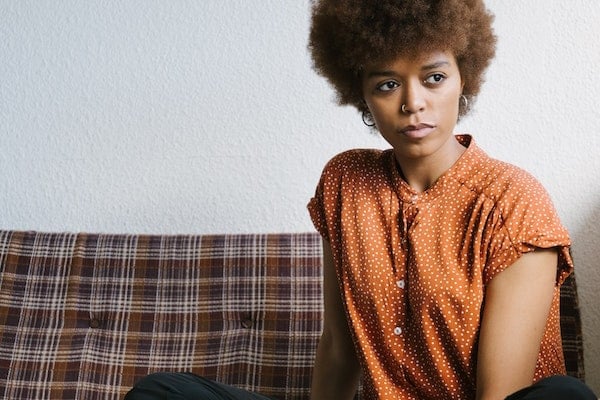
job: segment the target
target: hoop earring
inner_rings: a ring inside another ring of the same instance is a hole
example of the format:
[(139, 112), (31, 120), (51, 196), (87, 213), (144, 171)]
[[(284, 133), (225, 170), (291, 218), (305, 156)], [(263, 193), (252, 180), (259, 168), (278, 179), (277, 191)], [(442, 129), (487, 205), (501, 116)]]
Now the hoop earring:
[(465, 95), (461, 94), (459, 98), (459, 107), (460, 105), (460, 101), (462, 100), (464, 104), (463, 109), (464, 110), (468, 109), (469, 102), (467, 97)]
[(370, 112), (366, 111), (363, 111), (362, 114), (362, 120), (365, 125), (369, 127), (373, 127), (376, 125), (372, 118), (373, 118)]

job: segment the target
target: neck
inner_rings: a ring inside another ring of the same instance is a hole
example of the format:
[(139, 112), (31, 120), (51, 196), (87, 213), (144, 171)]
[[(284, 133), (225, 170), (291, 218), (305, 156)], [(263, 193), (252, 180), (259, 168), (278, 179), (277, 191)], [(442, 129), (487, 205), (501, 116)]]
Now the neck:
[(454, 137), (450, 137), (449, 142), (436, 152), (426, 157), (411, 159), (397, 159), (402, 175), (408, 184), (417, 192), (423, 192), (430, 188), (447, 170), (451, 168), (464, 152), (467, 149), (459, 143)]

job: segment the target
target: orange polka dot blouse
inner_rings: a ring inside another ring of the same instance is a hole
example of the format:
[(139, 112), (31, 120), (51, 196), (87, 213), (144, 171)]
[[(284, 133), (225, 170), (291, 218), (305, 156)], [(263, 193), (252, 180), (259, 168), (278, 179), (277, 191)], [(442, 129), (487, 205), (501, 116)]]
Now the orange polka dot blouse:
[(538, 248), (558, 247), (560, 251), (555, 294), (538, 358), (534, 380), (565, 372), (561, 344), (559, 320), (559, 286), (572, 270), (569, 235), (561, 223), (546, 191), (531, 175), (514, 166), (488, 157), (474, 142), (469, 135), (456, 136), (467, 149), (456, 163), (427, 191), (418, 194), (401, 177), (392, 150), (351, 150), (334, 157), (325, 167), (315, 194), (307, 206), (315, 227), (331, 245), (335, 264), (351, 330), (362, 366), (364, 395), (368, 399), (472, 399), (475, 395), (475, 381), (477, 342), (486, 285), (499, 273), (512, 264), (523, 254)]

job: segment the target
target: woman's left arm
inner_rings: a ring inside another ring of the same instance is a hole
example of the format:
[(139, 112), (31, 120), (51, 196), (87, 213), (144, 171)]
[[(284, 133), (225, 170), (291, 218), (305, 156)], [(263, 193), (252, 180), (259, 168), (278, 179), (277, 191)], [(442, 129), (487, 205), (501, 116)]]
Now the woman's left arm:
[(544, 332), (556, 285), (558, 255), (556, 249), (539, 249), (533, 252), (524, 254), (516, 262), (493, 278), (486, 289), (478, 352), (477, 369), (477, 400), (502, 399), (520, 389), (532, 384), (541, 341)]

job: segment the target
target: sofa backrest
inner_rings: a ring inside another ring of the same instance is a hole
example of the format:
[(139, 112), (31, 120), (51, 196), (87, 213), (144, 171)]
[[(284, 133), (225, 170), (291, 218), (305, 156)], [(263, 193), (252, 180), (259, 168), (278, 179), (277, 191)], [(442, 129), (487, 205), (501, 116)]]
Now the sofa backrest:
[(136, 380), (154, 371), (191, 371), (221, 381), (282, 398), (297, 399), (305, 397), (308, 391), (314, 352), (321, 330), (321, 248), (319, 239), (315, 234), (179, 236), (65, 234), (25, 232), (0, 232), (0, 397), (7, 399), (120, 399)]
[[(189, 371), (220, 381), (283, 399), (304, 399), (308, 396), (313, 360), (322, 325), (322, 251), (320, 237), (315, 233), (290, 234), (202, 235), (134, 235), (53, 233), (0, 231), (0, 397), (4, 399), (120, 399), (139, 378), (156, 371)], [(565, 297), (562, 322), (567, 363), (570, 373), (579, 377), (583, 375), (581, 332), (575, 287), (572, 278), (563, 291)]]

